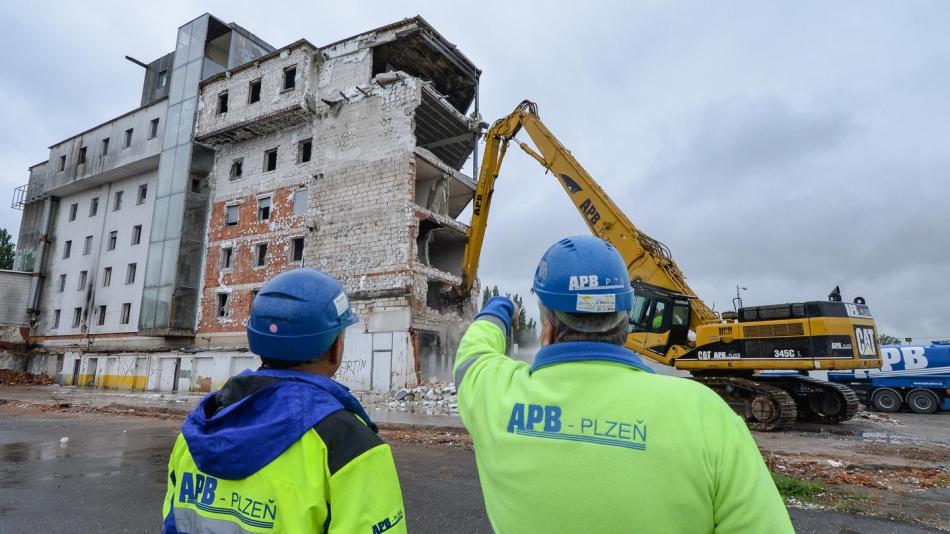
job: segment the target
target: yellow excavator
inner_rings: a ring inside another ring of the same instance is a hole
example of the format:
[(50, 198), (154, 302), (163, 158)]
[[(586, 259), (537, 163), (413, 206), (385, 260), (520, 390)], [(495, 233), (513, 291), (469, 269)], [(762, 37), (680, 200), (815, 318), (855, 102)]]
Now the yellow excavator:
[[(525, 100), (509, 115), (495, 122), (484, 135), (485, 149), (474, 198), (472, 219), (463, 261), (463, 285), (458, 289), (460, 299), (471, 293), (475, 281), (496, 179), (511, 140), (558, 179), (593, 234), (611, 243), (625, 259), (636, 294), (626, 346), (646, 358), (690, 372), (693, 378), (717, 392), (755, 430), (769, 431), (781, 428), (796, 420), (804, 420), (834, 423), (850, 419), (858, 409), (858, 398), (849, 387), (808, 377), (806, 371), (869, 368), (879, 368), (881, 363), (875, 325), (867, 304), (859, 297), (852, 302), (842, 302), (837, 287), (827, 300), (747, 307), (736, 306), (736, 311), (718, 314), (694, 294), (665, 245), (639, 231), (541, 121), (535, 103)], [(536, 149), (514, 137), (522, 130), (526, 131)]]

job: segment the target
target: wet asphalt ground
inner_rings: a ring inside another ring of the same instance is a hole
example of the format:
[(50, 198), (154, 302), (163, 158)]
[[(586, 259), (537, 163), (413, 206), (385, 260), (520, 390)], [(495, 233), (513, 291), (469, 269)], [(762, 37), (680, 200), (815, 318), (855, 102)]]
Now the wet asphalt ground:
[[(167, 458), (178, 430), (178, 421), (141, 417), (49, 412), (0, 405), (0, 533), (91, 532), (138, 533), (161, 531), (161, 502), (164, 494)], [(485, 514), (472, 453), (463, 449), (396, 442), (392, 444), (400, 474), (410, 533), (492, 532)], [(830, 511), (792, 509), (791, 514), (798, 533), (898, 533), (940, 532), (907, 524)]]

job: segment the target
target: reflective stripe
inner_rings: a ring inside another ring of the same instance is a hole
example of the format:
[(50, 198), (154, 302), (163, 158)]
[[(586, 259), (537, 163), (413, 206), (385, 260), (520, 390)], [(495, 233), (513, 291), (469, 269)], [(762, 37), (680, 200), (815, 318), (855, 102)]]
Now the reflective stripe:
[(199, 515), (196, 511), (186, 508), (175, 507), (173, 511), (174, 512), (175, 524), (176, 530), (183, 533), (196, 534), (255, 534), (245, 530), (237, 523), (226, 520), (214, 519)]
[(456, 370), (454, 376), (456, 391), (458, 390), (459, 386), (467, 371), (478, 359), (481, 355), (471, 358), (460, 365)]

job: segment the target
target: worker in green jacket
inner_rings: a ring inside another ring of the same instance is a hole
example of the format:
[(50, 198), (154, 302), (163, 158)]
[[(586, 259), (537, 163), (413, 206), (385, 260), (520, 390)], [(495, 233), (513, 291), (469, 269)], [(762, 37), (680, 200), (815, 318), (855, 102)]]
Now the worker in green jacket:
[(342, 362), (345, 329), (358, 321), (339, 282), (314, 269), (297, 269), (278, 275), (263, 286), (253, 302), (247, 326), (249, 349), (262, 358), (262, 368), (234, 376), (218, 391), (207, 396), (186, 419), (169, 462), (167, 486), (163, 510), (163, 533), (294, 533), (406, 533), (403, 503), (391, 449), (376, 435), (377, 428), (348, 389), (331, 379)]
[(516, 309), (506, 297), (493, 297), (462, 337), (454, 369), (460, 415), (472, 438), (488, 516), (497, 534), (547, 532), (570, 533), (793, 533), (788, 513), (747, 427), (722, 399), (704, 385), (682, 378), (657, 375), (625, 346), (633, 294), (624, 261), (611, 245), (595, 237), (581, 236), (561, 240), (547, 251), (537, 267), (533, 288), (541, 303), (541, 348), (532, 364), (510, 359), (504, 353)]

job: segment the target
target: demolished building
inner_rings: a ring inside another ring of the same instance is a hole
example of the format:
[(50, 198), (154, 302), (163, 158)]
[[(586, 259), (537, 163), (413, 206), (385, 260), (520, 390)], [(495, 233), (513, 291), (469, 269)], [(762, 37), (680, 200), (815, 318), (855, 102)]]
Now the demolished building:
[(462, 326), (474, 310), (471, 296), (460, 300), (450, 295), (459, 285), (467, 227), (457, 219), (474, 197), (475, 182), (461, 170), (478, 142), (478, 68), (419, 16), (320, 47), (304, 39), (276, 49), (236, 24), (227, 24), (207, 14), (179, 28), (176, 51), (146, 65), (141, 107), (51, 147), (49, 160), (30, 168), (30, 183), (18, 189), (16, 202), (24, 211), (15, 267), (33, 273), (30, 303), (32, 358), (56, 359), (62, 383), (154, 390), (211, 390), (232, 375), (260, 363), (246, 348), (244, 326), (254, 294), (274, 274), (299, 266), (320, 268), (341, 280), (361, 321), (349, 329), (339, 380), (355, 389), (384, 391), (447, 375)]

